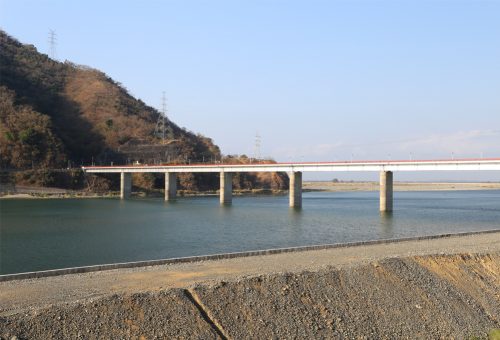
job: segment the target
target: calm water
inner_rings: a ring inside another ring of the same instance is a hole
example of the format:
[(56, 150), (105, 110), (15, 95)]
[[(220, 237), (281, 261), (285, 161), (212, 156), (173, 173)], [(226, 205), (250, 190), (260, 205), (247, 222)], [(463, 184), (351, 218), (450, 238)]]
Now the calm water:
[(0, 201), (0, 274), (97, 264), (166, 258), (260, 249), (402, 237), (500, 228), (500, 191), (470, 191), (466, 192), (395, 192), (395, 211), (391, 217), (381, 216), (378, 211), (378, 192), (338, 193), (305, 193), (303, 197), (303, 209), (299, 211), (288, 209), (288, 197), (235, 197), (231, 207), (219, 207), (218, 197), (180, 199), (174, 203), (166, 203), (159, 199), (135, 199), (124, 201), (115, 199), (7, 200)]

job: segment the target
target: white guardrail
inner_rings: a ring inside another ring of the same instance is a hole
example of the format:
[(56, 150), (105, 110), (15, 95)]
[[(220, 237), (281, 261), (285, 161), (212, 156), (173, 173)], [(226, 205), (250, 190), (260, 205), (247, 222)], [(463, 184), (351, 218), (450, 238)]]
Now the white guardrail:
[(171, 165), (167, 164), (163, 165), (141, 165), (119, 166), (86, 166), (81, 168), (86, 172), (91, 173), (139, 173), (172, 172), (178, 173), (187, 172), (207, 173), (212, 172), (307, 172), (372, 171), (476, 171), (490, 170), (491, 171), (500, 171), (500, 158), (488, 159), (433, 160), (397, 161), (363, 161), (341, 162), (322, 162), (288, 163), (248, 164), (209, 164)]

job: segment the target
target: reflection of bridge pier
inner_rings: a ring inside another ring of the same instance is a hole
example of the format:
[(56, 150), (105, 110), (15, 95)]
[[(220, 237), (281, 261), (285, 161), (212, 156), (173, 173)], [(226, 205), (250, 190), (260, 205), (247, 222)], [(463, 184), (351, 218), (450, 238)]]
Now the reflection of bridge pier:
[(290, 207), (298, 208), (302, 206), (302, 173), (306, 171), (315, 172), (380, 172), (380, 203), (379, 207), (381, 212), (391, 212), (393, 208), (393, 172), (400, 171), (500, 171), (500, 158), (494, 159), (431, 160), (409, 161), (362, 161), (311, 163), (282, 163), (260, 164), (204, 164), (182, 165), (148, 165), (126, 166), (94, 166), (81, 168), (88, 173), (121, 173), (120, 197), (124, 199), (130, 197), (132, 181), (131, 177), (132, 173), (156, 173), (160, 172), (165, 174), (165, 200), (169, 201), (176, 198), (176, 189), (177, 173), (220, 173), (220, 204), (230, 204), (232, 200), (232, 174), (238, 172), (287, 172), (290, 178), (289, 203)]

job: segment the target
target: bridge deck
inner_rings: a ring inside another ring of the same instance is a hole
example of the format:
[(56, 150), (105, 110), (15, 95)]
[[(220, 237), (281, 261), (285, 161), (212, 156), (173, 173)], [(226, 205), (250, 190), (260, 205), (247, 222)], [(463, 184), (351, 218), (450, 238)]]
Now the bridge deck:
[(118, 173), (122, 172), (131, 173), (176, 172), (201, 172), (205, 173), (212, 172), (321, 172), (356, 171), (469, 171), (492, 170), (500, 170), (500, 158), (490, 158), (486, 159), (466, 159), (444, 160), (426, 160), (364, 161), (320, 162), (293, 163), (241, 164), (187, 164), (183, 165), (175, 164), (149, 165), (109, 166), (94, 166), (82, 167), (83, 170), (90, 173)]

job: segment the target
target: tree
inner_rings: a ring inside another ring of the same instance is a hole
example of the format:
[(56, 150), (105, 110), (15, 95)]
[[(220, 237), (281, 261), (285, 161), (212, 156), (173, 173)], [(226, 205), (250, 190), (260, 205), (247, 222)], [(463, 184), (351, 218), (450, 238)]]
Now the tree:
[(51, 118), (41, 114), (26, 106), (14, 106), (14, 97), (13, 92), (8, 90), (4, 87), (0, 87), (0, 149), (2, 166), (9, 166), (17, 168), (26, 168), (34, 166), (45, 168), (61, 165), (64, 159), (61, 142), (52, 132)]

